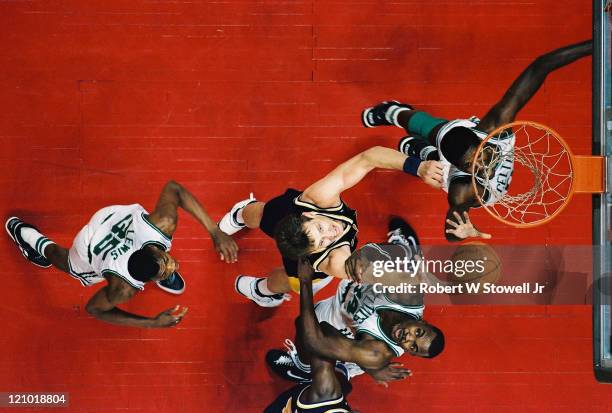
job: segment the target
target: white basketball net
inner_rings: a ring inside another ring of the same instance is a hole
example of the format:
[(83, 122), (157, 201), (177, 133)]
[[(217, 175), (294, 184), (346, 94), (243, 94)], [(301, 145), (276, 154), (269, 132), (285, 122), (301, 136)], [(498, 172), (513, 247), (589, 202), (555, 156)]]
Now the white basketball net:
[[(488, 200), (496, 200), (492, 202), (478, 198), (489, 212), (507, 224), (518, 226), (534, 226), (549, 220), (560, 211), (571, 194), (573, 175), (571, 156), (561, 139), (557, 137), (556, 133), (541, 125), (523, 122), (515, 122), (492, 137), (477, 156), (478, 161), (473, 171), (477, 182), (489, 192)], [(508, 188), (500, 190), (493, 171), (502, 164), (513, 165), (512, 181)], [(515, 144), (506, 146), (493, 144), (511, 138), (514, 132)], [(490, 153), (491, 158), (487, 159)]]

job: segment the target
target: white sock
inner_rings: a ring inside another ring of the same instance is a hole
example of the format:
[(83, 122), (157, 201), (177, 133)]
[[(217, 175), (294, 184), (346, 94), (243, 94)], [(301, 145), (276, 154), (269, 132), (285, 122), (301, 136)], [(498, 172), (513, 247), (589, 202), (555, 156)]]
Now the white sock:
[(386, 117), (389, 122), (398, 127), (403, 128), (403, 127), (398, 121), (398, 115), (404, 111), (407, 111), (411, 109), (405, 108), (406, 107), (391, 106), (387, 112), (385, 117)]
[(242, 208), (238, 210), (235, 216), (235, 219), (237, 223), (244, 225), (245, 223), (243, 217), (243, 209), (245, 208)]
[(276, 295), (279, 293), (275, 293), (270, 290), (269, 289), (267, 285), (267, 278), (260, 278), (257, 282), (255, 290), (261, 295), (264, 296), (269, 296)]
[(32, 228), (27, 227), (21, 229), (20, 234), (21, 238), (41, 255), (47, 258), (44, 252), (45, 248), (50, 245), (55, 243), (36, 230)]

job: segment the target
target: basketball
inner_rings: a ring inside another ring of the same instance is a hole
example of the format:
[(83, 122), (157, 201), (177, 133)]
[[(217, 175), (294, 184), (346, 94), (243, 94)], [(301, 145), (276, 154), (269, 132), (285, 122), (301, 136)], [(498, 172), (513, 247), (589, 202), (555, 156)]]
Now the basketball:
[(453, 253), (451, 257), (454, 271), (447, 276), (449, 281), (455, 283), (495, 283), (501, 280), (502, 266), (501, 260), (493, 247), (484, 243), (472, 242), (472, 243), (460, 245)]

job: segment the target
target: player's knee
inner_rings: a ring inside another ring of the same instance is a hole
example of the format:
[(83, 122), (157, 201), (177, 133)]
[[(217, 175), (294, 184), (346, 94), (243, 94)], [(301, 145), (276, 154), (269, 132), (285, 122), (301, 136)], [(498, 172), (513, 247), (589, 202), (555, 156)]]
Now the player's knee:
[(242, 212), (242, 217), (245, 224), (249, 229), (259, 228), (263, 215), (265, 204), (264, 202), (254, 202), (245, 206)]

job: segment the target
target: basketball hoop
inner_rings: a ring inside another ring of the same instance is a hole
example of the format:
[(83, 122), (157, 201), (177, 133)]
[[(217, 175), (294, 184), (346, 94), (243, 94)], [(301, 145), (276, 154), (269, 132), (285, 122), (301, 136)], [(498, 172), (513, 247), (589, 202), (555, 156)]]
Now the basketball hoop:
[[(497, 128), (482, 141), (475, 153), (472, 164), (472, 184), (479, 202), (495, 219), (517, 228), (535, 227), (549, 222), (568, 205), (574, 193), (600, 193), (604, 191), (604, 158), (596, 156), (574, 156), (562, 137), (549, 127), (534, 122), (518, 121)], [(494, 179), (501, 165), (511, 165), (506, 185), (500, 185), (499, 179)], [(514, 145), (500, 145), (499, 142), (511, 142), (514, 138)]]

